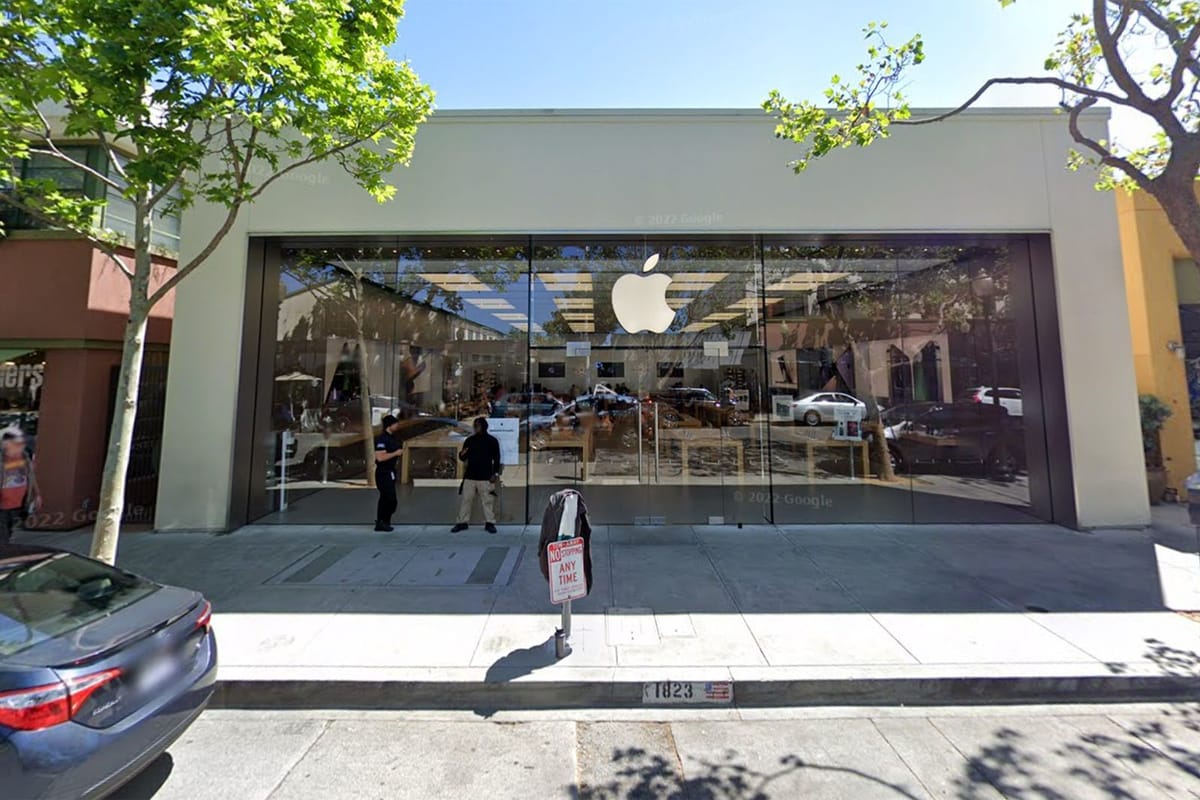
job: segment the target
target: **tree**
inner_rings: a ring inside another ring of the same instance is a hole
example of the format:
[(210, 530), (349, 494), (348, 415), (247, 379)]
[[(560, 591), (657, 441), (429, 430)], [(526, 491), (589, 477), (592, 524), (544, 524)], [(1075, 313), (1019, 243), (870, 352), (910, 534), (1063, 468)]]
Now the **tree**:
[[(9, 0), (0, 11), (0, 187), (0, 200), (49, 225), (79, 233), (105, 253), (130, 282), (131, 295), (113, 423), (105, 462), (92, 555), (112, 563), (115, 559), (148, 315), (157, 303), (208, 260), (235, 223), (240, 211), (286, 174), (306, 165), (333, 160), (381, 203), (394, 194), (386, 175), (411, 156), (416, 130), (431, 110), (432, 94), (407, 64), (394, 62), (385, 55), (404, 9), (401, 0)], [(151, 274), (151, 238), (157, 217), (189, 207), (198, 200), (213, 203), (225, 212), (201, 248), (158, 283)], [(16, 164), (33, 157), (49, 159), (83, 173), (109, 196), (121, 195), (132, 203), (136, 213), (132, 241), (123, 241), (94, 222), (104, 196), (81, 196), (51, 181), (23, 179)], [(84, 163), (61, 145), (82, 139), (100, 144), (103, 164)]]
[[(1069, 131), (1078, 148), (1069, 155), (1068, 166), (1073, 169), (1090, 166), (1099, 170), (1097, 189), (1142, 189), (1156, 199), (1195, 260), (1200, 264), (1200, 208), (1195, 185), (1200, 167), (1200, 63), (1196, 58), (1200, 37), (1200, 3), (1195, 0), (1092, 0), (1091, 14), (1073, 14), (1044, 65), (1048, 75), (992, 78), (958, 108), (930, 118), (914, 119), (901, 88), (911, 70), (925, 60), (924, 44), (919, 34), (900, 45), (888, 45), (885, 23), (870, 23), (864, 30), (868, 43), (868, 60), (856, 68), (857, 80), (844, 80), (835, 74), (824, 96), (828, 109), (807, 101), (791, 102), (773, 90), (762, 107), (778, 118), (777, 136), (804, 144), (803, 154), (792, 166), (799, 173), (812, 160), (844, 147), (868, 145), (888, 135), (893, 125), (919, 125), (939, 122), (967, 110), (997, 85), (1040, 85), (1058, 88)], [(1101, 102), (1135, 110), (1156, 126), (1152, 142), (1134, 149), (1088, 136), (1080, 127), (1080, 114)], [(1003, 7), (1017, 0), (998, 0)]]

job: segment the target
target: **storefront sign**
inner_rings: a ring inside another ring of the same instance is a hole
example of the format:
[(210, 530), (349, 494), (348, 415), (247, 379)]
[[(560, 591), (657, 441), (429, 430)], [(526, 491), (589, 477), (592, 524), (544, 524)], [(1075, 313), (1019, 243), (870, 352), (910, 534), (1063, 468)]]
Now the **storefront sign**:
[(43, 384), (44, 378), (44, 364), (21, 364), (7, 363), (0, 367), (0, 387), (12, 389), (28, 389), (31, 395), (36, 397), (37, 392)]
[(584, 540), (578, 536), (574, 538), (554, 541), (547, 546), (547, 554), (551, 601), (556, 604), (585, 597), (587, 593), (584, 569)]
[(832, 439), (850, 441), (862, 441), (862, 420), (864, 408), (856, 405), (835, 408), (835, 425)]
[(488, 420), (488, 433), (496, 438), (500, 444), (501, 463), (505, 465), (515, 465), (519, 463), (519, 419), (514, 417), (496, 417)]

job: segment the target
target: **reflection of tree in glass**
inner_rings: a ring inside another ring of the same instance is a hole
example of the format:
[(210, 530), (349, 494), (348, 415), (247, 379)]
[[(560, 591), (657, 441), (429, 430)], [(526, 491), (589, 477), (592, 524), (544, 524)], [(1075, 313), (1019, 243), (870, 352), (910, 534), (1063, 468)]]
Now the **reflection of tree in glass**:
[[(975, 341), (991, 338), (978, 330), (980, 322), (993, 327), (996, 348), (987, 347), (990, 358), (1015, 361), (1015, 341), (1008, 323), (1011, 261), (1007, 247), (897, 247), (847, 244), (813, 246), (778, 246), (767, 252), (766, 281), (770, 320), (778, 322), (782, 348), (832, 352), (834, 361), (870, 342), (901, 341), (907, 336), (947, 333), (970, 334)], [(846, 386), (839, 386), (867, 403), (875, 454), (883, 479), (893, 479), (875, 395), (851, 384), (839, 370), (832, 370), (831, 376)], [(810, 277), (812, 289), (806, 295), (781, 292), (774, 301), (772, 288), (800, 275)], [(994, 309), (986, 307), (977, 280), (990, 277)], [(889, 369), (889, 362), (867, 366), (873, 369)]]
[[(367, 342), (368, 325), (383, 323), (383, 316), (371, 313), (370, 295), (383, 283), (383, 265), (378, 252), (369, 254), (364, 251), (302, 250), (297, 252), (286, 273), (315, 296), (318, 307), (326, 320), (336, 320), (325, 331), (327, 336), (335, 330), (338, 322), (348, 323), (355, 344), (354, 353), (358, 357), (356, 386), (346, 385), (351, 400), (357, 392), (364, 451), (364, 464), (370, 465), (374, 459), (374, 448), (371, 428), (371, 392)], [(365, 469), (365, 482), (372, 486), (374, 470)]]
[(472, 246), (425, 246), (411, 245), (394, 251), (396, 283), (395, 288), (399, 294), (412, 298), (420, 297), (423, 302), (436, 307), (457, 312), (464, 310), (464, 302), (461, 296), (447, 285), (429, 281), (421, 276), (430, 272), (470, 275), (494, 292), (504, 294), (519, 281), (525, 281), (528, 265), (525, 248), (513, 245), (497, 246), (486, 245)]

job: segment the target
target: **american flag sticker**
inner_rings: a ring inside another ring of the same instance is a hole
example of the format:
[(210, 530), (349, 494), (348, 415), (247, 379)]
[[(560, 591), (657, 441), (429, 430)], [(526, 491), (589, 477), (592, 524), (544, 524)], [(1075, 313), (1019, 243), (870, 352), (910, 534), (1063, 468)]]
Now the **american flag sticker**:
[(704, 686), (704, 700), (711, 702), (720, 702), (724, 703), (732, 701), (732, 683), (728, 681), (722, 681), (718, 682), (707, 682)]

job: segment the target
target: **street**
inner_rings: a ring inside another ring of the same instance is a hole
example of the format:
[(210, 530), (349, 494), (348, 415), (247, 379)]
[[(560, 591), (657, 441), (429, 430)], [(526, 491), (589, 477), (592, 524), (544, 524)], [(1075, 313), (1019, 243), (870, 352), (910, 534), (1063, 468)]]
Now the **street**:
[(511, 712), (485, 719), (467, 712), (284, 712), (208, 711), (166, 754), (115, 796), (124, 800), (224, 799), (262, 800), (442, 798), (504, 800), (521, 798), (729, 800), (786, 798), (930, 798), (1081, 800), (1092, 798), (1200, 798), (1200, 706), (1099, 706), (687, 711)]

